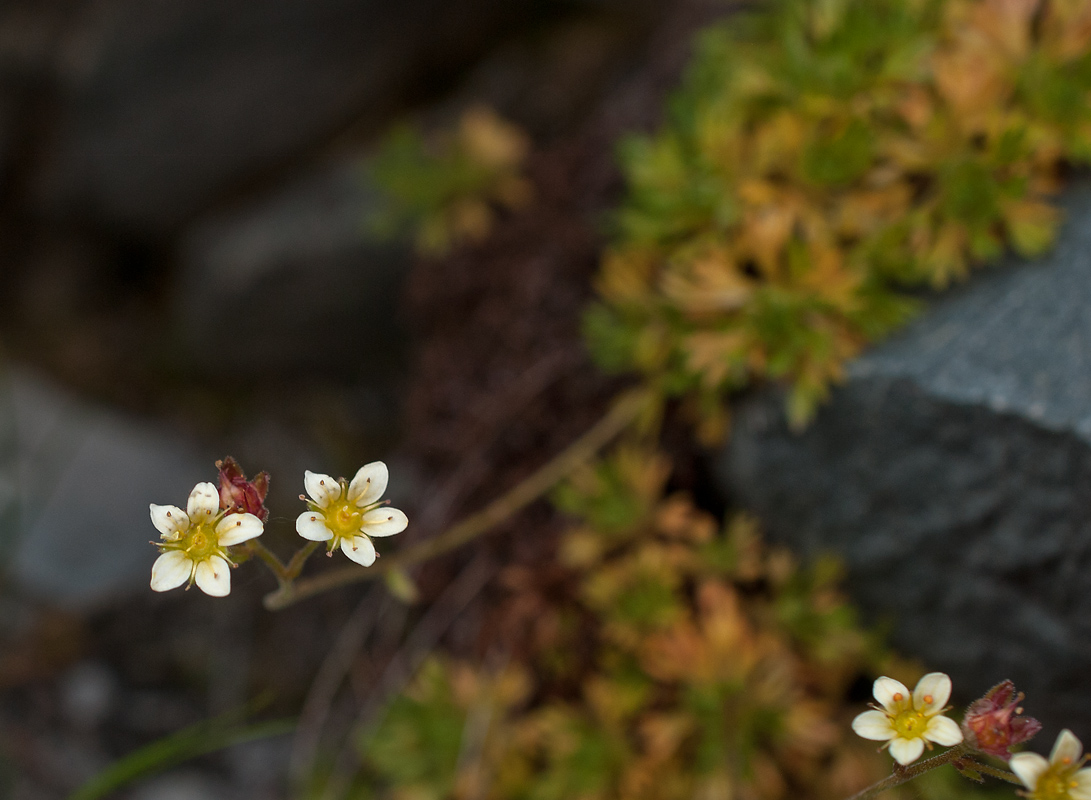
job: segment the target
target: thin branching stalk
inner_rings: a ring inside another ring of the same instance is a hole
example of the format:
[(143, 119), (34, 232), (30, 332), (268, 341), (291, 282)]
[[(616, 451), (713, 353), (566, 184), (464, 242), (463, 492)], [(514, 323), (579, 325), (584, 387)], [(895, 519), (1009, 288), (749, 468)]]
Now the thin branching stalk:
[(848, 800), (867, 800), (916, 778), (931, 770), (964, 758), (969, 752), (965, 745), (958, 745), (937, 756), (918, 763), (906, 766), (896, 765), (892, 774), (851, 796)]
[(982, 763), (972, 757), (972, 752), (966, 744), (960, 744), (937, 756), (909, 766), (895, 766), (894, 773), (852, 796), (847, 800), (867, 800), (918, 777), (928, 771), (947, 764), (952, 764), (961, 769), (967, 769), (1021, 786), (1022, 783), (1014, 773)]
[[(546, 493), (588, 460), (632, 423), (645, 405), (646, 399), (641, 393), (624, 396), (606, 415), (581, 437), (523, 481), (482, 509), (449, 529), (445, 533), (384, 558), (381, 563), (369, 568), (353, 566), (335, 570), (294, 583), (292, 578), (281, 582), (280, 588), (264, 597), (264, 606), (270, 610), (280, 610), (301, 600), (331, 589), (380, 577), (388, 571), (407, 568), (453, 550), (486, 533)], [(298, 562), (299, 568), (312, 551), (312, 547)], [(297, 560), (294, 556), (288, 567), (296, 566)], [(308, 550), (304, 547), (297, 556)]]

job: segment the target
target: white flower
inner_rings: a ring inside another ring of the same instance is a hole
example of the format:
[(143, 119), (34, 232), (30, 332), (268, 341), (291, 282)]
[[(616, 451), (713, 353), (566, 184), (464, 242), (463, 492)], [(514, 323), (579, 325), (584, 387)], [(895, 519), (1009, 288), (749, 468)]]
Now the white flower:
[(251, 513), (224, 514), (219, 508), (219, 493), (214, 483), (198, 483), (189, 495), (186, 512), (176, 506), (149, 504), (152, 522), (161, 535), (161, 542), (156, 543), (162, 553), (152, 566), (151, 589), (160, 592), (167, 591), (188, 582), (187, 589), (195, 582), (202, 591), (213, 596), (226, 596), (230, 591), (230, 568), (232, 564), (227, 548), (263, 534), (263, 523)]
[(389, 536), (402, 532), (408, 526), (408, 519), (402, 511), (384, 506), (380, 499), (388, 484), (388, 470), (384, 462), (372, 462), (362, 467), (350, 483), (343, 478), (336, 480), (325, 474), (305, 472), (305, 487), (311, 499), (307, 501), (309, 509), (297, 518), (296, 527), (298, 534), (307, 540), (328, 542), (328, 556), (339, 545), (346, 556), (364, 566), (371, 566), (378, 556), (370, 538)]
[(946, 674), (936, 672), (922, 676), (911, 696), (904, 684), (889, 677), (880, 677), (874, 682), (873, 692), (880, 705), (872, 705), (873, 710), (861, 713), (853, 720), (852, 727), (857, 734), (866, 739), (888, 742), (891, 755), (903, 766), (911, 763), (921, 756), (926, 745), (931, 749), (931, 742), (948, 747), (961, 743), (963, 736), (958, 724), (942, 715), (951, 692), (951, 680)]
[(1016, 753), (1009, 761), (1010, 768), (1030, 791), (1027, 796), (1033, 800), (1091, 800), (1091, 768), (1081, 768), (1088, 758), (1082, 755), (1082, 744), (1070, 730), (1066, 729), (1059, 734), (1048, 761), (1039, 754), (1028, 752)]

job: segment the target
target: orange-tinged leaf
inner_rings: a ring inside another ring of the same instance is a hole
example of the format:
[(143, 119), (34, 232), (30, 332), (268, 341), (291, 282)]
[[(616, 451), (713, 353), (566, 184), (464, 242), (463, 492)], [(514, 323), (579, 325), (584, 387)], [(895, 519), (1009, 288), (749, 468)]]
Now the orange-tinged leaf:
[(923, 130), (932, 119), (935, 112), (935, 104), (933, 98), (925, 87), (913, 84), (906, 87), (896, 106), (899, 113), (911, 127), (918, 131)]
[(907, 211), (911, 200), (911, 189), (905, 181), (898, 181), (881, 189), (873, 190), (860, 190), (848, 193), (841, 198), (836, 209), (836, 230), (842, 236), (863, 237), (899, 218)]
[(1060, 219), (1060, 214), (1057, 209), (1043, 202), (1034, 200), (1016, 200), (1002, 204), (1001, 212), (1014, 246), (1019, 253), (1025, 256), (1034, 256), (1042, 253), (1052, 245)]
[(1043, 51), (1054, 58), (1064, 61), (1076, 58), (1086, 53), (1091, 46), (1091, 5), (1084, 0), (1051, 0), (1047, 3), (1041, 26), (1041, 39)]
[(688, 366), (700, 372), (705, 383), (713, 387), (719, 385), (737, 370), (740, 360), (744, 358), (748, 338), (742, 330), (731, 330), (727, 331), (699, 331), (687, 337), (684, 343)]
[(663, 294), (673, 301), (684, 311), (691, 314), (705, 314), (711, 312), (729, 312), (742, 307), (749, 299), (753, 291), (753, 282), (740, 271), (732, 255), (725, 247), (704, 248), (686, 265), (672, 265), (672, 269), (664, 273), (661, 283)]
[(654, 271), (654, 259), (651, 253), (634, 248), (612, 249), (605, 254), (596, 287), (601, 296), (606, 300), (617, 303), (623, 303), (644, 297), (651, 289), (651, 278)]
[(984, 126), (988, 113), (1002, 104), (1012, 89), (1012, 84), (997, 53), (995, 45), (978, 32), (962, 31), (952, 44), (934, 54), (932, 61), (934, 81), (940, 94), (950, 107), (963, 130), (971, 131)]
[(973, 8), (973, 23), (1001, 48), (1013, 60), (1020, 61), (1027, 55), (1031, 42), (1033, 18), (1041, 4), (1040, 0), (983, 0)]

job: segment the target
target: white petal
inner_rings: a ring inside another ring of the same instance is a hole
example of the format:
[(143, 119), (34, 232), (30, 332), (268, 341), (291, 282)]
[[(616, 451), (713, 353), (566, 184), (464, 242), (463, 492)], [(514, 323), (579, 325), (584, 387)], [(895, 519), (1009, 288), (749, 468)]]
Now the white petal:
[(216, 529), (219, 545), (224, 546), (232, 546), (256, 537), (263, 533), (263, 523), (255, 515), (248, 513), (235, 513), (226, 516), (217, 524)]
[(1052, 764), (1060, 763), (1074, 765), (1078, 762), (1082, 754), (1082, 745), (1079, 739), (1068, 729), (1063, 729), (1059, 735), (1051, 752), (1049, 760)]
[(914, 709), (925, 712), (926, 716), (938, 713), (945, 707), (950, 697), (952, 685), (949, 676), (940, 672), (934, 672), (921, 677), (913, 693)]
[(941, 715), (930, 718), (923, 738), (943, 746), (953, 746), (963, 741), (963, 735), (959, 726), (951, 719)]
[(196, 565), (195, 582), (200, 589), (210, 596), (220, 597), (228, 595), (230, 591), (230, 566), (227, 561), (219, 556), (214, 555)]
[(162, 592), (176, 588), (187, 582), (192, 574), (193, 562), (180, 551), (173, 550), (160, 555), (153, 565), (150, 586), (153, 591)]
[(1034, 790), (1040, 777), (1049, 768), (1049, 762), (1042, 756), (1036, 753), (1028, 752), (1022, 752), (1013, 755), (1009, 761), (1009, 767), (1019, 778), (1028, 789)]
[(376, 508), (364, 514), (362, 520), (362, 530), (369, 536), (377, 536), (381, 537), (394, 535), (405, 530), (408, 524), (407, 516), (402, 511), (392, 508)]
[(1076, 772), (1072, 779), (1074, 786), (1070, 786), (1069, 791), (1070, 797), (1074, 800), (1091, 800), (1091, 769), (1085, 768)]
[(196, 485), (190, 494), (187, 505), (187, 513), (192, 523), (197, 524), (212, 518), (219, 512), (219, 493), (215, 485), (209, 482), (204, 482)]
[(341, 490), (340, 483), (335, 479), (328, 475), (310, 472), (308, 469), (305, 473), (305, 487), (308, 494), (320, 507), (325, 508), (333, 501), (339, 498)]
[(324, 516), (319, 512), (306, 511), (297, 517), (296, 530), (300, 536), (311, 541), (327, 541), (333, 537), (333, 532), (326, 526)]
[(150, 504), (151, 519), (156, 529), (166, 538), (174, 541), (189, 528), (189, 519), (185, 512), (176, 506)]
[(891, 713), (896, 713), (908, 707), (910, 694), (907, 688), (901, 682), (885, 676), (876, 679), (873, 685), (873, 694), (877, 701)]
[(889, 748), (891, 754), (898, 763), (904, 766), (911, 763), (920, 757), (924, 750), (924, 740), (920, 738), (907, 739), (897, 738), (891, 741)]
[(852, 728), (860, 737), (871, 740), (883, 741), (895, 738), (898, 734), (893, 728), (888, 717), (884, 713), (874, 710), (870, 710), (857, 715), (852, 722)]
[(363, 507), (379, 500), (387, 489), (389, 475), (388, 469), (384, 462), (376, 461), (362, 466), (349, 484), (348, 499), (359, 507)]
[(377, 556), (375, 548), (371, 541), (365, 536), (356, 536), (351, 539), (345, 538), (341, 539), (341, 548), (347, 557), (356, 562), (366, 567), (371, 566), (375, 561)]

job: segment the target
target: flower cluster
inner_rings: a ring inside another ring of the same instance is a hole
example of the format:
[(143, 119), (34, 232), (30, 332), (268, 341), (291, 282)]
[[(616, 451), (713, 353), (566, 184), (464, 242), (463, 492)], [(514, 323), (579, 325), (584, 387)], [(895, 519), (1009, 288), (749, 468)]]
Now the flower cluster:
[(933, 743), (951, 747), (962, 744), (958, 750), (949, 752), (959, 769), (980, 779), (979, 771), (988, 769), (983, 765), (965, 759), (975, 751), (1008, 760), (1010, 769), (1009, 779), (1021, 781), (1028, 791), (1019, 793), (1030, 800), (1091, 800), (1091, 767), (1083, 766), (1091, 757), (1083, 754), (1082, 742), (1069, 730), (1061, 730), (1049, 758), (1030, 752), (1011, 753), (1011, 748), (1028, 740), (1042, 728), (1039, 721), (1023, 715), (1022, 696), (1010, 681), (1000, 682), (967, 708), (961, 728), (942, 714), (952, 689), (949, 676), (936, 672), (922, 677), (911, 695), (903, 684), (893, 678), (881, 677), (874, 682), (874, 695), (879, 704), (855, 717), (851, 727), (863, 738), (885, 742), (895, 760), (903, 767), (912, 763)]
[[(170, 505), (150, 505), (151, 520), (161, 536), (157, 544), (161, 554), (152, 567), (151, 588), (159, 592), (195, 584), (208, 595), (222, 597), (230, 593), (230, 569), (237, 565), (229, 549), (259, 537), (270, 514), (264, 505), (270, 478), (264, 471), (249, 481), (236, 461), (229, 457), (217, 462), (220, 486), (207, 482), (197, 484), (190, 494), (186, 510)], [(329, 542), (328, 555), (338, 546), (350, 559), (364, 566), (371, 566), (378, 556), (371, 538), (390, 536), (405, 530), (409, 521), (402, 511), (388, 507), (381, 498), (388, 484), (388, 469), (383, 462), (371, 462), (360, 469), (351, 482), (306, 470), (304, 483), (311, 500), (301, 495), (310, 509), (297, 517), (296, 530), (305, 540)], [(258, 545), (258, 552), (277, 561)]]

